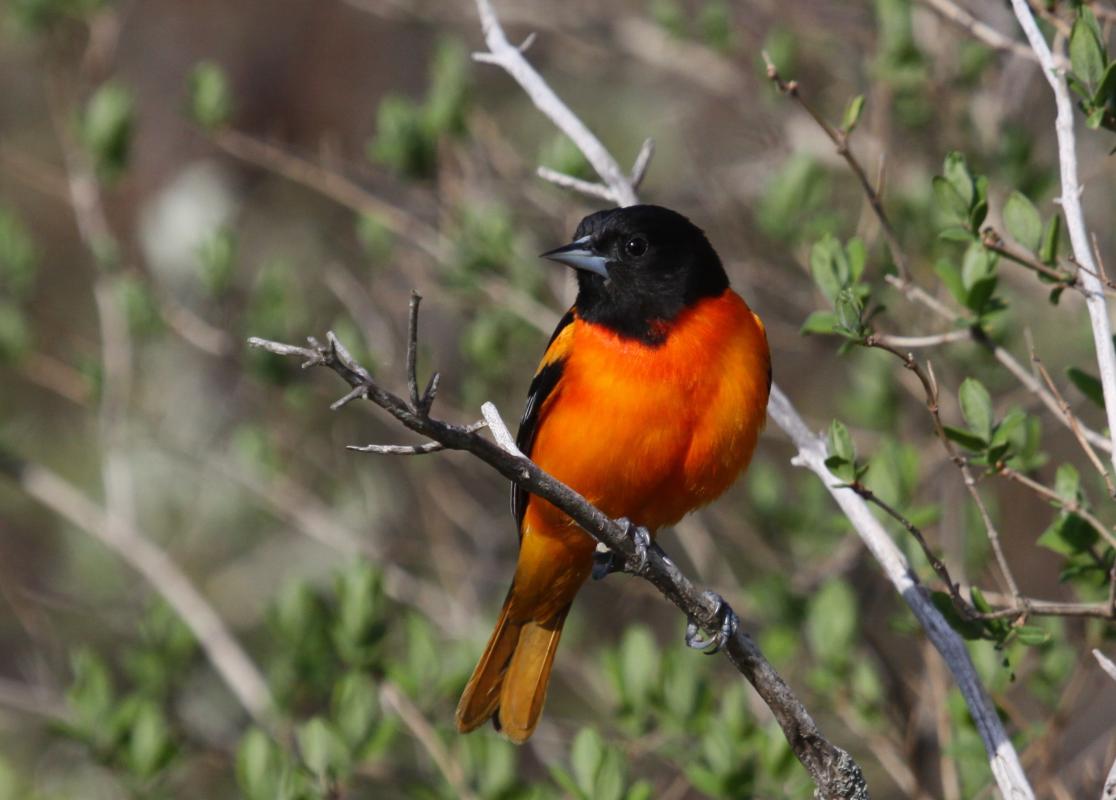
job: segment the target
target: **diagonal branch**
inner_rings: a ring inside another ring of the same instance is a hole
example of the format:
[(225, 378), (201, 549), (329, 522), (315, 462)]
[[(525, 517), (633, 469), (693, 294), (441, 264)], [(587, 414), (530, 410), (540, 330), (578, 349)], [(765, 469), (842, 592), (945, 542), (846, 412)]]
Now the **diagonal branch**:
[[(636, 560), (636, 545), (626, 526), (602, 513), (578, 493), (546, 473), (519, 452), (493, 404), (486, 403), (483, 409), (488, 428), (492, 431), (498, 442), (491, 441), (471, 427), (452, 425), (415, 410), (407, 401), (383, 388), (349, 354), (331, 331), (324, 345), (312, 339), (308, 348), (253, 338), (248, 343), (280, 355), (301, 357), (304, 367), (323, 366), (332, 369), (363, 396), (385, 410), (406, 427), (448, 449), (467, 451), (528, 491), (562, 509), (590, 535), (626, 559)], [(867, 800), (867, 788), (859, 767), (848, 753), (825, 740), (809, 713), (746, 633), (739, 626), (723, 647), (729, 659), (751, 683), (770, 708), (795, 753), (816, 783), (821, 797)], [(633, 573), (653, 584), (690, 619), (711, 635), (721, 628), (720, 608), (685, 576), (657, 543), (648, 546), (646, 562)]]
[(159, 593), (181, 618), (197, 639), (213, 666), (240, 703), (258, 724), (269, 730), (275, 731), (274, 707), (265, 679), (210, 604), (164, 550), (125, 521), (113, 517), (89, 498), (52, 471), (0, 452), (0, 475), (13, 479), (31, 497), (104, 544), (144, 577), (153, 589)]
[(556, 94), (525, 58), (522, 49), (509, 43), (489, 0), (477, 0), (477, 7), (488, 51), (474, 54), (475, 60), (501, 67), (517, 81), (540, 111), (550, 119), (580, 150), (611, 192), (610, 200), (620, 206), (634, 205), (637, 201), (632, 182), (599, 140)]

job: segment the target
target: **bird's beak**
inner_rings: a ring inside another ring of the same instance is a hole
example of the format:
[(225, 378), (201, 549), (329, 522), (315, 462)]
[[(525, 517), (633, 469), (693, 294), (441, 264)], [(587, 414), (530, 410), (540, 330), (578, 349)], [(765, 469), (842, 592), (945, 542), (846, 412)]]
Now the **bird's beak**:
[(593, 251), (590, 244), (591, 236), (585, 236), (574, 241), (569, 244), (541, 254), (540, 257), (562, 263), (575, 268), (592, 272), (608, 279), (607, 259)]

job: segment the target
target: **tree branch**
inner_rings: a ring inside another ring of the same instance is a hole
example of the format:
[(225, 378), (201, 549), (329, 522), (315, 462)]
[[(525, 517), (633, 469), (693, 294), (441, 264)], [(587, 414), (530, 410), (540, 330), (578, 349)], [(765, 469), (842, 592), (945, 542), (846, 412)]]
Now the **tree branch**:
[[(302, 357), (304, 367), (325, 366), (338, 373), (353, 389), (362, 388), (361, 395), (385, 410), (406, 427), (449, 449), (469, 452), (527, 490), (564, 511), (591, 536), (628, 560), (636, 556), (636, 547), (625, 526), (603, 514), (578, 493), (546, 473), (520, 453), (492, 403), (483, 405), (486, 422), (499, 443), (494, 443), (470, 428), (453, 425), (416, 411), (408, 402), (380, 386), (362, 366), (355, 362), (331, 331), (324, 345), (312, 339), (308, 348), (253, 338), (248, 343), (280, 355)], [(747, 634), (738, 628), (724, 648), (729, 659), (756, 689), (772, 711), (797, 757), (804, 764), (824, 798), (867, 798), (867, 788), (857, 763), (843, 750), (831, 744), (821, 734), (811, 716)], [(711, 635), (721, 629), (719, 610), (670, 559), (658, 544), (649, 546), (646, 563), (635, 573), (655, 586), (690, 619)]]
[(1112, 463), (1116, 469), (1116, 350), (1113, 345), (1111, 327), (1104, 291), (1085, 225), (1080, 197), (1083, 190), (1078, 179), (1073, 105), (1063, 72), (1039, 29), (1026, 0), (1012, 0), (1013, 10), (1043, 68), (1043, 72), (1054, 94), (1057, 109), (1055, 127), (1058, 144), (1061, 181), (1061, 204), (1076, 261), (1080, 265), (1079, 278), (1085, 293), (1105, 403), (1106, 416), (1110, 433)]
[(499, 66), (517, 81), (540, 111), (552, 121), (580, 150), (611, 192), (610, 200), (620, 206), (633, 205), (638, 201), (631, 181), (623, 172), (616, 161), (584, 123), (569, 109), (525, 58), (521, 49), (509, 43), (489, 0), (476, 0), (477, 7), (488, 52), (474, 54), (474, 60)]

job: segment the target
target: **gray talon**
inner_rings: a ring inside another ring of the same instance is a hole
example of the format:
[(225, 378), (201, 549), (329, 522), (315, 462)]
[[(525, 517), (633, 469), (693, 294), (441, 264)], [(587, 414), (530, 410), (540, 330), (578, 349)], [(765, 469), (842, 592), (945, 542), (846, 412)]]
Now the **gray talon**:
[(702, 594), (705, 599), (716, 603), (717, 609), (716, 613), (721, 622), (719, 631), (708, 639), (703, 638), (698, 624), (692, 620), (688, 622), (686, 630), (685, 639), (687, 646), (691, 648), (701, 650), (707, 654), (714, 654), (724, 647), (728, 641), (735, 633), (739, 625), (739, 618), (733, 610), (722, 597), (712, 591), (707, 591)]
[(646, 528), (636, 525), (626, 518), (620, 518), (616, 521), (624, 528), (625, 534), (632, 539), (636, 551), (634, 555), (625, 559), (600, 543), (593, 555), (593, 564), (591, 576), (595, 580), (600, 580), (614, 572), (640, 573), (646, 566), (648, 561), (648, 550), (652, 541), (650, 533)]
[(625, 571), (635, 574), (639, 573), (646, 567), (648, 559), (648, 550), (652, 541), (649, 531), (645, 527), (635, 525), (628, 518), (621, 518), (617, 521), (625, 528), (626, 533), (632, 540), (636, 551), (634, 555), (628, 558), (624, 565)]

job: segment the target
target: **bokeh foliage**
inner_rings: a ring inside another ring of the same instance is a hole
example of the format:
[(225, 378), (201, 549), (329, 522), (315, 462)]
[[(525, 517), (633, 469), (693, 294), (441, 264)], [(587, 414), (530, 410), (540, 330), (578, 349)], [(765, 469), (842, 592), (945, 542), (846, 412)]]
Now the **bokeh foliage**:
[[(14, 0), (4, 11), (2, 116), (13, 132), (0, 149), (0, 452), (52, 468), (102, 503), (101, 460), (114, 451), (132, 465), (138, 523), (195, 579), (265, 675), (277, 706), (271, 724), (251, 720), (224, 686), (193, 635), (151, 588), (8, 481), (0, 482), (0, 582), (4, 583), (0, 675), (26, 690), (10, 712), (0, 690), (0, 798), (234, 796), (484, 798), (810, 797), (812, 787), (765, 709), (729, 666), (681, 647), (681, 622), (645, 588), (620, 576), (587, 588), (569, 623), (544, 724), (529, 747), (515, 748), (488, 730), (463, 737), (452, 731), (453, 706), (486, 636), (516, 549), (502, 481), (456, 455), (401, 462), (358, 459), (343, 444), (396, 440), (398, 430), (353, 406), (328, 414), (341, 388), (242, 344), (249, 334), (293, 342), (331, 327), (376, 374), (401, 380), (406, 294), (417, 285), (427, 297), (420, 365), (442, 370), (441, 413), (466, 422), (491, 398), (511, 417), (570, 289), (565, 277), (535, 265), (534, 253), (564, 239), (592, 206), (535, 179), (535, 162), (590, 179), (585, 159), (499, 74), (469, 61), (480, 35), (468, 8), (282, 2), (214, 13), (239, 39), (231, 48), (206, 35), (202, 10), (175, 9), (196, 36), (160, 34), (170, 6), (63, 0)], [(1114, 520), (1108, 491), (1070, 433), (990, 355), (989, 341), (1028, 363), (1031, 341), (1082, 422), (1103, 431), (1102, 396), (1059, 208), (1049, 100), (1041, 75), (950, 28), (911, 0), (854, 3), (836, 19), (828, 3), (749, 12), (721, 0), (652, 0), (603, 9), (575, 3), (576, 19), (536, 3), (539, 38), (529, 55), (611, 147), (655, 136), (660, 148), (642, 196), (683, 210), (709, 231), (738, 287), (767, 322), (778, 382), (829, 436), (831, 469), (845, 482), (862, 484), (924, 531), (980, 613), (1009, 605), (981, 520), (933, 428), (921, 391), (894, 356), (870, 347), (872, 336), (976, 333), (915, 354), (933, 362), (946, 435), (974, 472), (1025, 595), (1096, 604), (1107, 599), (1116, 552), (1086, 519)], [(891, 592), (818, 481), (788, 466), (789, 449), (771, 434), (739, 487), (663, 542), (680, 563), (725, 595), (831, 737), (865, 765), (875, 797), (977, 796), (992, 780), (978, 735), (905, 607)], [(1087, 653), (1113, 647), (1113, 623), (1091, 618), (968, 619), (940, 584), (920, 548), (893, 519), (881, 515), (969, 649), (1029, 764), (1041, 795), (1057, 780), (1074, 796), (1093, 794), (1105, 731), (1081, 709), (1112, 700)], [(1109, 168), (1116, 84), (1101, 7), (1046, 4), (1067, 26), (1083, 158), (1098, 177)], [(857, 183), (801, 110), (770, 87), (756, 54), (762, 49), (844, 133), (873, 175), (886, 151), (883, 198), (917, 283), (950, 311), (943, 319), (895, 288), (897, 268)], [(99, 405), (114, 384), (92, 286), (107, 286), (132, 352), (122, 436)], [(77, 163), (106, 210), (107, 231), (76, 230), (68, 184)], [(1112, 189), (1099, 177), (1087, 182), (1089, 215), (1102, 255), (1112, 251)], [(309, 30), (330, 44), (312, 62), (295, 58), (290, 43)], [(230, 133), (276, 144), (281, 155), (237, 149)], [(1004, 476), (1011, 469), (1050, 488), (1041, 498)], [(1061, 738), (1095, 743), (1082, 757), (1062, 750)]]

